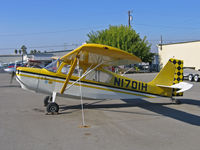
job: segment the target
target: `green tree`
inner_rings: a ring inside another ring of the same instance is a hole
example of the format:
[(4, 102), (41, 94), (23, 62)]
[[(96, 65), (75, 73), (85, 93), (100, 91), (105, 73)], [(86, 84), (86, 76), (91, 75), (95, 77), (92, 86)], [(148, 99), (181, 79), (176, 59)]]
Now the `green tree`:
[(21, 54), (21, 50), (19, 50), (19, 54)]
[(18, 50), (16, 49), (14, 51), (16, 55), (18, 52)]
[(33, 53), (36, 54), (37, 52), (36, 48), (35, 50), (34, 48)]
[(130, 27), (121, 25), (119, 26), (110, 26), (109, 29), (93, 32), (95, 31), (93, 31), (88, 34), (87, 35), (89, 39), (89, 40), (85, 42), (90, 43), (94, 43), (103, 44), (118, 48), (124, 50), (137, 56), (141, 58), (143, 62), (151, 62), (153, 58), (154, 54), (150, 52), (151, 45), (149, 43), (146, 39), (146, 35), (143, 39), (141, 39), (139, 34), (134, 30)]
[(30, 54), (34, 54), (34, 51), (32, 50), (31, 49)]
[(31, 54), (37, 54), (42, 52), (39, 50), (33, 49), (35, 50), (31, 50), (30, 53)]
[(25, 45), (22, 45), (21, 49), (22, 53), (23, 54), (27, 54), (27, 50), (26, 52), (27, 48)]

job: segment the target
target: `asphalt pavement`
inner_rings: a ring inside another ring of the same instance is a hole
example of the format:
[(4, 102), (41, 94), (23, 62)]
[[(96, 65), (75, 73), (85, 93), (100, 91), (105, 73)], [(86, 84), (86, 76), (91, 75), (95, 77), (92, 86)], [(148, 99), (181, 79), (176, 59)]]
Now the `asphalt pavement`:
[[(80, 101), (67, 98), (58, 98), (57, 102), (60, 106), (60, 111), (58, 115), (46, 115), (46, 109), (43, 105), (43, 100), (45, 95), (30, 92), (22, 90), (19, 85), (15, 80), (10, 85), (10, 75), (4, 73), (0, 73), (0, 150), (82, 150), (149, 150), (200, 150), (200, 144), (200, 83), (193, 83), (194, 87), (189, 91), (185, 92), (183, 97), (181, 97), (182, 105), (173, 104), (169, 98), (161, 98), (137, 100), (109, 100), (103, 101), (99, 100), (95, 101), (88, 100), (84, 100), (85, 123), (88, 128), (82, 128), (82, 119)], [(156, 74), (154, 73), (127, 75), (129, 77), (145, 81), (151, 81)]]

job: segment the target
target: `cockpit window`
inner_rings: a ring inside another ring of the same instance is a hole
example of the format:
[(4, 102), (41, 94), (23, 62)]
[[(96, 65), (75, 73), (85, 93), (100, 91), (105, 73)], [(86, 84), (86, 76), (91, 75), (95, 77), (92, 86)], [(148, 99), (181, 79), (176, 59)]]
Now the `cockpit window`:
[(105, 83), (109, 83), (113, 76), (107, 72), (105, 72), (101, 70), (94, 70), (88, 74), (85, 78), (87, 80), (95, 81)]
[(61, 63), (59, 59), (57, 60), (56, 60), (51, 63), (44, 68), (47, 69), (49, 71), (56, 73)]
[(69, 74), (68, 73), (70, 69), (71, 65), (64, 65), (61, 71), (61, 73), (65, 74)]
[[(68, 64), (64, 65), (62, 69), (61, 68), (61, 73), (66, 74), (68, 74), (71, 67), (71, 65), (66, 65)], [(79, 72), (80, 70), (80, 75), (82, 75), (83, 71), (82, 67), (81, 69), (80, 67), (79, 70), (77, 66), (74, 70), (73, 74), (71, 75), (78, 77), (79, 77)]]

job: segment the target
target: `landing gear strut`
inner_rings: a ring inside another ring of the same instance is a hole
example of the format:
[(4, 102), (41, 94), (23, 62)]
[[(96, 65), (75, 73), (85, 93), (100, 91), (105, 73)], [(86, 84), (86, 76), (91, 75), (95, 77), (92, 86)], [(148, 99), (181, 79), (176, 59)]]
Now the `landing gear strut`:
[(181, 101), (178, 99), (171, 97), (173, 98), (171, 98), (173, 103), (177, 104), (181, 104)]
[(59, 109), (59, 105), (55, 102), (56, 98), (56, 92), (53, 92), (52, 96), (46, 96), (44, 99), (44, 106), (46, 106), (47, 113), (56, 114), (58, 114)]
[(44, 106), (46, 107), (48, 104), (52, 102), (52, 97), (50, 96), (46, 96), (44, 99)]

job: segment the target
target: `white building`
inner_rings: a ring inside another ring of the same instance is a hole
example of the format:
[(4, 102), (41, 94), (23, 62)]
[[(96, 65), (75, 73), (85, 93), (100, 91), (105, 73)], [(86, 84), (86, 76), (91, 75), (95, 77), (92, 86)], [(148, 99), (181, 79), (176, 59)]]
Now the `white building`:
[[(25, 55), (23, 57), (23, 61), (34, 60), (51, 60), (52, 57), (60, 57), (67, 54), (68, 53), (72, 51), (73, 50), (62, 50), (60, 51), (51, 51), (44, 53), (31, 54)], [(17, 54), (15, 55), (11, 54), (13, 55), (0, 55), (0, 62), (3, 63), (8, 63), (17, 61), (21, 61), (22, 59), (22, 55)]]
[(162, 68), (168, 61), (171, 58), (179, 59), (184, 61), (184, 67), (193, 67), (197, 70), (200, 69), (200, 41), (191, 41), (189, 42), (184, 42), (168, 44), (160, 44), (158, 45), (158, 49), (160, 60), (160, 64)]

